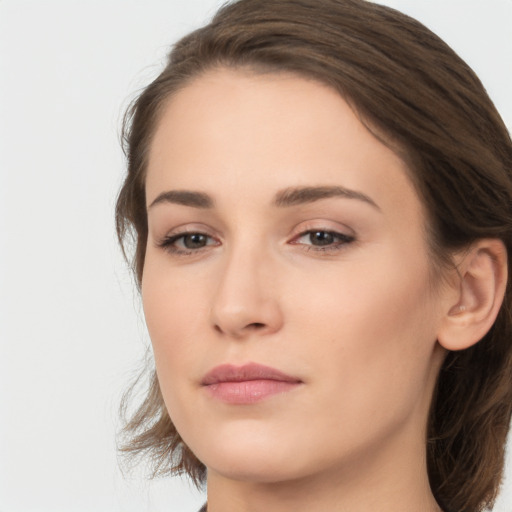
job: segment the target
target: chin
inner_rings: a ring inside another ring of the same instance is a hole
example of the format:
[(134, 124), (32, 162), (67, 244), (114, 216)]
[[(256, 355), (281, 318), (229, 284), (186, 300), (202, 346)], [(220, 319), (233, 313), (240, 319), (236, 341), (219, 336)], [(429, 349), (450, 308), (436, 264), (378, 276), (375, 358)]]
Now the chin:
[(213, 439), (202, 439), (199, 445), (189, 444), (194, 453), (209, 470), (229, 479), (239, 481), (249, 481), (255, 483), (268, 483), (299, 479), (307, 475), (311, 465), (306, 461), (302, 462), (298, 457), (297, 443), (288, 442), (278, 437), (270, 438), (261, 434), (257, 435), (249, 430), (237, 434), (232, 432), (229, 436), (224, 434)]
[(225, 478), (235, 481), (249, 482), (256, 484), (267, 484), (287, 482), (298, 480), (308, 476), (309, 472), (304, 468), (297, 467), (294, 458), (290, 457), (285, 461), (277, 461), (269, 454), (265, 457), (260, 457), (248, 459), (239, 455), (230, 460), (227, 458), (215, 461), (212, 460), (212, 464), (206, 464), (209, 472), (213, 471)]

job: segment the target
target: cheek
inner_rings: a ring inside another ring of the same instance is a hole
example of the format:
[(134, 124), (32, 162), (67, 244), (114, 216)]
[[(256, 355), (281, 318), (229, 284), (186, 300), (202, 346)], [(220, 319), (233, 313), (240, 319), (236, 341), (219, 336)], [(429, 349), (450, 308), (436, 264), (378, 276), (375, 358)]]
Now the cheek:
[[(303, 357), (319, 368), (324, 368), (329, 377), (322, 382), (340, 395), (338, 390), (348, 390), (346, 399), (355, 404), (371, 403), (378, 408), (378, 402), (395, 407), (399, 405), (396, 399), (399, 395), (409, 403), (422, 392), (429, 374), (432, 353), (436, 340), (435, 304), (430, 291), (428, 262), (415, 260), (412, 255), (404, 255), (391, 250), (379, 253), (379, 258), (371, 261), (356, 258), (328, 271), (314, 273), (301, 287), (310, 292), (299, 295), (294, 310), (290, 309), (291, 326)], [(409, 265), (401, 264), (409, 258)]]
[(201, 377), (199, 368), (204, 368), (208, 366), (204, 360), (206, 352), (204, 345), (205, 340), (204, 319), (208, 313), (204, 301), (200, 301), (205, 294), (205, 281), (180, 282), (179, 273), (159, 270), (150, 260), (146, 265), (142, 285), (142, 294), (145, 318), (153, 349), (156, 370), (163, 399), (173, 423), (188, 444), (188, 438), (182, 434), (190, 431), (190, 426), (197, 422), (197, 409), (189, 405), (196, 403), (197, 381)]
[(142, 285), (142, 295), (145, 318), (152, 341), (155, 345), (167, 344), (173, 339), (173, 346), (180, 342), (184, 335), (188, 336), (190, 330), (197, 324), (193, 320), (198, 318), (198, 309), (202, 306), (196, 301), (199, 294), (198, 286), (191, 283), (186, 286), (181, 286), (176, 280), (156, 275), (144, 277)]
[(153, 347), (157, 371), (162, 389), (175, 389), (173, 380), (177, 383), (184, 382), (184, 375), (188, 381), (191, 376), (185, 372), (190, 368), (190, 361), (200, 362), (203, 352), (200, 347), (201, 343), (204, 339), (204, 319), (208, 314), (208, 309), (204, 300), (205, 292), (205, 279), (195, 279), (179, 280), (179, 271), (170, 269), (149, 257), (146, 261), (142, 283), (142, 298), (146, 323)]

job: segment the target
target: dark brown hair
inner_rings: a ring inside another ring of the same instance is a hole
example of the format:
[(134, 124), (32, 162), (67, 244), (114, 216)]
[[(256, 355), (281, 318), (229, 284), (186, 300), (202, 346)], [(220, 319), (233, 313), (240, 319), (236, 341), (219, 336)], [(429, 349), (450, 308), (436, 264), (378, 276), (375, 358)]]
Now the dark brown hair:
[[(390, 8), (360, 0), (238, 0), (222, 8), (208, 25), (186, 36), (173, 47), (165, 70), (143, 91), (126, 115), (124, 139), (129, 170), (118, 198), (116, 213), (117, 232), (122, 245), (131, 234), (134, 245), (133, 267), (139, 286), (142, 278), (147, 237), (145, 183), (148, 149), (165, 100), (209, 69), (221, 66), (249, 69), (260, 73), (291, 72), (320, 81), (336, 89), (373, 132), (386, 141), (409, 163), (410, 176), (427, 211), (433, 261), (441, 266), (449, 264), (452, 252), (486, 236), (503, 240), (510, 259), (512, 252), (512, 143), (508, 131), (476, 75), (447, 45), (422, 24)], [(441, 370), (430, 410), (427, 445), (428, 471), (433, 492), (446, 509), (461, 512), (477, 512), (493, 504), (503, 472), (505, 444), (512, 411), (512, 291), (508, 283), (505, 300), (494, 326), (480, 342), (467, 350), (449, 353)], [(154, 369), (146, 398), (126, 423), (124, 452), (152, 457), (154, 473), (185, 472), (197, 483), (204, 481), (205, 468), (182, 442), (165, 408)]]

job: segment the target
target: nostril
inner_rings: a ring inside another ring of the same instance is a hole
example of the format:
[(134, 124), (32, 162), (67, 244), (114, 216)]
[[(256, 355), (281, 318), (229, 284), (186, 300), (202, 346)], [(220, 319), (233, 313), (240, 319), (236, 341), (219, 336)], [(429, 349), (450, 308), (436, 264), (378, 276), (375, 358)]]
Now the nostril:
[(249, 328), (257, 330), (265, 327), (265, 324), (255, 322), (257, 323), (252, 323), (247, 326)]
[[(240, 336), (244, 330), (247, 332), (254, 330), (254, 331), (258, 331), (263, 329), (267, 326), (266, 325), (265, 323), (255, 322), (253, 323), (248, 324), (239, 332)], [(215, 331), (216, 331), (221, 334), (230, 332), (229, 329), (224, 330), (220, 325), (216, 324), (214, 326)]]

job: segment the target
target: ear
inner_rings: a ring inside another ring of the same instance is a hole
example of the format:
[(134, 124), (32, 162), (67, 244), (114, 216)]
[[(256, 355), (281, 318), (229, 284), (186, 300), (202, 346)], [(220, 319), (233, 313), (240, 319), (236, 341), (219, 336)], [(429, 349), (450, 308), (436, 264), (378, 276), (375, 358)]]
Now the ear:
[(458, 258), (457, 270), (458, 276), (457, 282), (454, 286), (455, 293), (451, 293), (438, 334), (438, 341), (445, 349), (453, 351), (465, 349), (475, 344), (482, 339), (492, 326), (497, 316), (505, 294), (507, 279), (507, 251), (501, 240), (495, 239), (480, 239)]

